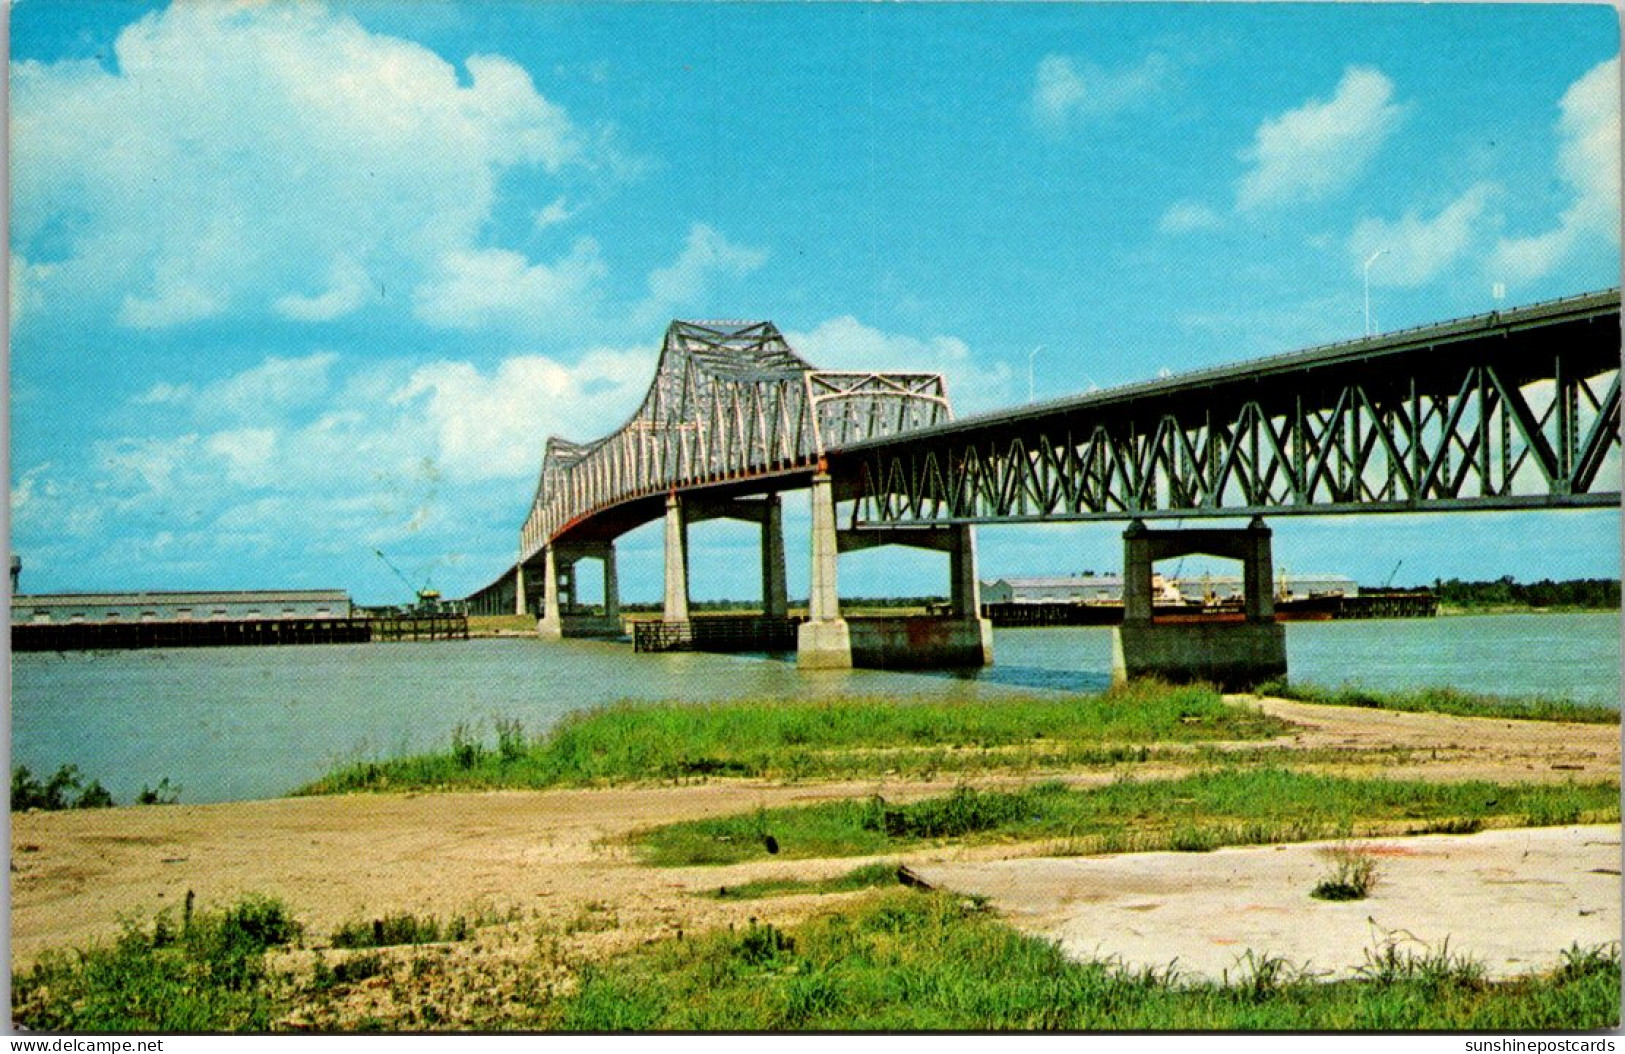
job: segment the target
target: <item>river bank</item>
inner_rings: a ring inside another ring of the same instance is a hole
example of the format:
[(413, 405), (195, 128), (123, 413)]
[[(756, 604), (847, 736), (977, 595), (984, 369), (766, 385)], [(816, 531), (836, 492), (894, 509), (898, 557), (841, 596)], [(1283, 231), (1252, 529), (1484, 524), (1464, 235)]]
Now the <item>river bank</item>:
[[(782, 929), (822, 915), (872, 893), (799, 894), (762, 900), (726, 900), (702, 893), (765, 879), (815, 880), (844, 874), (862, 858), (768, 858), (724, 866), (655, 867), (641, 858), (629, 836), (650, 826), (883, 794), (889, 803), (945, 795), (957, 786), (1018, 787), (1050, 775), (1078, 788), (1110, 785), (1122, 775), (1112, 766), (1058, 773), (984, 776), (975, 780), (889, 776), (825, 783), (721, 778), (673, 786), (562, 790), (373, 794), (15, 815), (12, 822), (14, 970), (25, 969), (48, 949), (106, 941), (119, 932), (121, 919), (149, 917), (166, 906), (177, 913), (191, 892), (201, 905), (222, 906), (247, 893), (268, 893), (285, 901), (311, 934), (304, 961), (341, 926), (397, 914), (448, 919), (458, 915), (496, 920), (447, 952), (470, 976), (529, 958), (543, 940), (563, 985), (589, 965), (657, 941), (770, 921)], [(1291, 728), (1252, 747), (1295, 752), (1295, 770), (1458, 783), (1465, 780), (1557, 786), (1618, 779), (1618, 727), (1402, 713), (1248, 698), (1233, 701)], [(1054, 844), (1044, 840), (965, 844), (949, 839), (887, 856), (911, 867), (1041, 858)], [(1180, 776), (1191, 768), (1164, 758), (1135, 768), (1136, 780)], [(374, 992), (359, 985), (339, 1002), (364, 1017)], [(1169, 934), (1168, 959), (1180, 953), (1177, 934)], [(1397, 899), (1387, 904), (1400, 919), (1408, 909)], [(1384, 829), (1398, 839), (1409, 827)]]

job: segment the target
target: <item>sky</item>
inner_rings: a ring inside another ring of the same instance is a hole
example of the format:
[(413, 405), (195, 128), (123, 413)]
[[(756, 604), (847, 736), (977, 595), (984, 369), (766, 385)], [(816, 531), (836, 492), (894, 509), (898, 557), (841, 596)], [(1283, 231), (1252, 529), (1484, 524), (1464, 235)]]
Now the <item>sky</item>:
[[(363, 604), (404, 600), (408, 589), (373, 553), (381, 549), (411, 583), (462, 596), (511, 566), (548, 435), (585, 441), (615, 430), (640, 402), (671, 318), (768, 318), (818, 367), (942, 371), (960, 415), (1355, 337), (1365, 329), (1365, 276), (1376, 329), (1400, 328), (1619, 284), (1619, 29), (1613, 8), (1598, 5), (942, 4), (139, 3), (128, 0), (23, 0), (10, 11), (10, 531), (25, 590), (342, 587)], [(1275, 519), (1278, 565), (1401, 585), (1449, 578), (1618, 576), (1620, 515), (1609, 511)], [(1117, 568), (1121, 524), (983, 528), (979, 542), (982, 578)], [(750, 527), (696, 525), (690, 589), (698, 599), (753, 596), (756, 540)], [(878, 550), (842, 558), (843, 594), (945, 593), (941, 555)], [(659, 599), (659, 524), (621, 539), (622, 598)], [(791, 594), (806, 590), (805, 501), (786, 498)]]

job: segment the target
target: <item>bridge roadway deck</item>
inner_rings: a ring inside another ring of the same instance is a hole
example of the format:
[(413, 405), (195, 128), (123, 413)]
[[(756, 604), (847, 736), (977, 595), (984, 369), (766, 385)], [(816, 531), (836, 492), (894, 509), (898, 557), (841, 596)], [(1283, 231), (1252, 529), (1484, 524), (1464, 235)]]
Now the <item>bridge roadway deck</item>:
[(894, 436), (852, 443), (827, 454), (838, 498), (861, 502), (852, 522), (859, 527), (1164, 518), (1618, 506), (1620, 292), (1614, 289), (975, 416)]

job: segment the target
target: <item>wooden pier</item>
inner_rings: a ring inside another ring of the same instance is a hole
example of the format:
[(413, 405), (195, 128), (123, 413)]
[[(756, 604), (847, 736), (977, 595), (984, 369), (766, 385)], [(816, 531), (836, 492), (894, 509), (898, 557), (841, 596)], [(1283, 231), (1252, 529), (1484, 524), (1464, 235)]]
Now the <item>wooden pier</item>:
[(378, 641), (468, 639), (466, 615), (438, 615), (228, 620), (132, 621), (22, 623), (11, 626), (11, 647), (14, 652), (110, 650), (165, 648), (363, 643)]
[(802, 617), (770, 618), (755, 616), (710, 616), (681, 621), (640, 621), (633, 624), (634, 652), (704, 651), (713, 652), (794, 651), (797, 645), (797, 627), (806, 620)]

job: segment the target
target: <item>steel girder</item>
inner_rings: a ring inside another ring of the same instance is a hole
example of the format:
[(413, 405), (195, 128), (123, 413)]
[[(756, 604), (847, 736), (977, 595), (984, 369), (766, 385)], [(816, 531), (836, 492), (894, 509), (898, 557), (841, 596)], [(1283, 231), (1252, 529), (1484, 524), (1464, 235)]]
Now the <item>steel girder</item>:
[(933, 524), (1619, 505), (1620, 496), (1620, 297), (1614, 290), (1342, 344), (960, 422), (884, 442), (859, 443), (829, 459), (856, 527)]
[(684, 488), (810, 472), (829, 449), (865, 439), (886, 437), (952, 420), (944, 382), (939, 374), (819, 371), (796, 354), (771, 322), (673, 322), (667, 330), (655, 376), (640, 408), (616, 433), (583, 445), (556, 437), (548, 440), (535, 496), (521, 535), (521, 562), (527, 561), (558, 536), (613, 506)]

